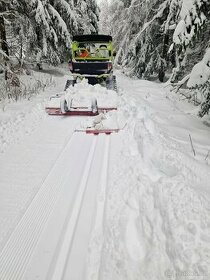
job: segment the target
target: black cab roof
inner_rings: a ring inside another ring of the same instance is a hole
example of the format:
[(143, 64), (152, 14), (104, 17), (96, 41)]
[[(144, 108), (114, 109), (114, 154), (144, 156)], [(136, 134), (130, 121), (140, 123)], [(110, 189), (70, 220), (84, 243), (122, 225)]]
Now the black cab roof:
[(82, 42), (107, 42), (112, 41), (112, 36), (108, 35), (93, 34), (90, 34), (86, 35), (77, 35), (73, 36), (73, 41)]

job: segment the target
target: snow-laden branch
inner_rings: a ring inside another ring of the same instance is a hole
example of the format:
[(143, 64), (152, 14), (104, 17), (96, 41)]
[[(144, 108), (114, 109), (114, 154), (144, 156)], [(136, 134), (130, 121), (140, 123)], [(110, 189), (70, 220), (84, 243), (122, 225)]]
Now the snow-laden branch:
[(70, 35), (66, 24), (60, 15), (54, 8), (53, 6), (49, 4), (48, 7), (49, 12), (52, 16), (53, 19), (57, 20), (58, 26), (61, 30), (63, 36), (69, 38), (70, 38)]
[[(187, 0), (183, 0), (181, 9), (180, 14), (180, 20), (178, 23), (174, 33), (173, 38), (174, 43), (182, 45), (183, 43), (186, 47), (191, 42), (193, 38), (201, 27), (202, 27), (206, 20), (206, 18), (205, 14), (201, 11), (201, 7), (203, 6), (206, 1), (207, 0), (197, 0), (191, 1)], [(199, 11), (198, 9), (199, 6)]]
[(45, 9), (41, 1), (42, 0), (38, 0), (37, 5), (36, 14), (35, 18), (38, 23), (41, 24), (43, 23), (44, 27), (48, 30), (46, 31), (50, 31), (50, 28), (48, 23), (46, 19), (46, 16)]
[(209, 81), (210, 77), (210, 48), (208, 48), (202, 60), (195, 65), (191, 71), (189, 80), (187, 84), (187, 86), (191, 88), (193, 87), (200, 86), (204, 84)]
[(166, 84), (166, 86), (172, 85), (173, 87), (174, 89), (175, 87), (175, 92), (178, 92), (181, 87), (189, 80), (190, 76), (190, 74), (187, 75), (180, 81), (176, 83), (172, 83), (170, 79), (168, 81)]
[(6, 58), (9, 59), (9, 57), (4, 51), (0, 49), (0, 55), (2, 55)]
[(145, 23), (140, 31), (136, 36), (135, 41), (136, 43), (140, 38), (141, 36), (148, 27), (157, 19), (162, 17), (164, 11), (168, 5), (169, 4), (169, 0), (166, 1), (160, 5), (159, 9), (157, 13), (150, 21)]
[(17, 16), (17, 14), (15, 12), (11, 11), (3, 11), (5, 12), (0, 12), (0, 16), (9, 16), (14, 15), (12, 16)]
[(74, 4), (75, 3), (71, 2), (70, 3), (64, 0), (56, 0), (56, 4), (59, 4), (59, 2), (61, 6), (64, 10), (65, 8), (66, 13), (68, 14), (69, 18), (70, 19), (72, 20), (76, 29), (78, 29), (78, 27), (76, 15), (74, 11)]

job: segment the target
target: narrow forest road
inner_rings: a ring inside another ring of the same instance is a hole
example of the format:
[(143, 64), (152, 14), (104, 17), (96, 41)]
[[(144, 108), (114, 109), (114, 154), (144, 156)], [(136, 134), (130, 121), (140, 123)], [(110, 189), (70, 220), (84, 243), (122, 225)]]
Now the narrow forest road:
[[(191, 105), (180, 101), (173, 95), (169, 95), (160, 85), (146, 81), (132, 80), (118, 73), (119, 96), (118, 111), (127, 119), (127, 125), (123, 131), (109, 135), (102, 134), (97, 136), (74, 131), (85, 117), (76, 117), (48, 116), (39, 110), (35, 112), (40, 115), (33, 130), (15, 143), (11, 143), (0, 158), (0, 280), (85, 280), (129, 280), (140, 279), (145, 280), (182, 279), (187, 274), (193, 279), (209, 279), (210, 255), (210, 206), (209, 176), (210, 170), (208, 154), (209, 148), (209, 127), (205, 126), (195, 115)], [(192, 136), (196, 157), (192, 152), (188, 134)], [(65, 77), (58, 77), (60, 83), (64, 83)], [(33, 114), (30, 121), (33, 126)]]

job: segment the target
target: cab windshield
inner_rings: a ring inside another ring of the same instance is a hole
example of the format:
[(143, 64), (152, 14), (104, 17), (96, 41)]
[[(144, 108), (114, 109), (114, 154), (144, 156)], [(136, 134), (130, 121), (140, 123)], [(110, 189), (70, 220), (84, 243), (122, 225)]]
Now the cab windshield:
[(91, 58), (96, 58), (94, 59), (100, 58), (105, 59), (109, 59), (110, 53), (108, 49), (108, 44), (104, 43), (81, 43), (83, 44), (79, 44), (77, 50), (75, 50), (75, 58), (86, 58), (84, 57)]

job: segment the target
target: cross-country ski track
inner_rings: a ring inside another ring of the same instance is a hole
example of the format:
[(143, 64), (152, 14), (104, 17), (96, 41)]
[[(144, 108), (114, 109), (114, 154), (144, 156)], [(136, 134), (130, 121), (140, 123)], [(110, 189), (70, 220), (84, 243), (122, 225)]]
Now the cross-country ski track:
[[(0, 255), (0, 279), (10, 280), (25, 279), (83, 279), (84, 275), (85, 260), (91, 228), (94, 223), (94, 216), (96, 209), (96, 204), (97, 194), (100, 193), (100, 188), (106, 188), (106, 182), (109, 154), (109, 148), (111, 135), (102, 134), (97, 136), (83, 133), (74, 133), (74, 125), (71, 130), (66, 130), (65, 140), (60, 149), (55, 161), (46, 173), (42, 183), (27, 210), (12, 233)], [(53, 129), (56, 134), (59, 130), (55, 124), (61, 127), (61, 122), (66, 122), (72, 125), (73, 118), (65, 119), (63, 117), (53, 118), (49, 118), (49, 122), (53, 122)], [(43, 131), (50, 127), (49, 123), (45, 121), (46, 126), (42, 127)], [(23, 158), (30, 155), (21, 155), (21, 161), (26, 160)], [(29, 171), (24, 166), (26, 174)], [(75, 119), (75, 124), (79, 121)], [(28, 167), (30, 170), (30, 163)]]

